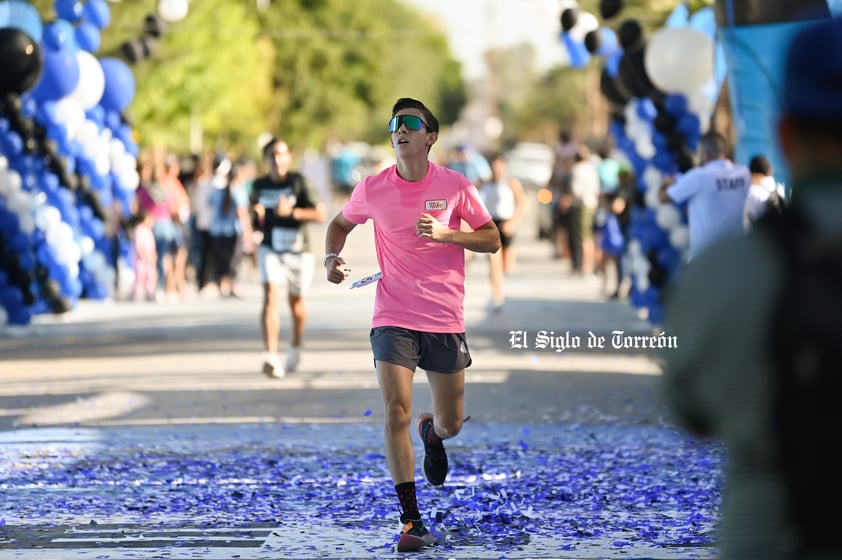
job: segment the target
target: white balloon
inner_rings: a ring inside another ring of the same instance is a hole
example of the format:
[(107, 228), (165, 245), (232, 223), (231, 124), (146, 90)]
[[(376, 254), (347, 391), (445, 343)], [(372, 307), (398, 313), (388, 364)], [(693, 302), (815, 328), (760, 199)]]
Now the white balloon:
[(682, 93), (689, 94), (704, 85), (714, 77), (714, 43), (707, 34), (691, 27), (672, 27), (661, 29), (652, 36), (646, 48), (644, 62), (647, 73), (654, 84), (662, 91), (669, 93)]
[(681, 212), (672, 204), (662, 204), (657, 208), (656, 215), (656, 222), (658, 226), (667, 231), (670, 231), (681, 223)]
[(645, 203), (648, 208), (657, 209), (662, 203), (660, 199), (660, 195), (659, 188), (648, 188), (644, 196)]
[(77, 61), (80, 69), (80, 77), (76, 88), (68, 96), (79, 104), (84, 112), (97, 105), (101, 99), (105, 88), (105, 79), (104, 72), (100, 63), (94, 55), (81, 49), (76, 54)]
[(158, 15), (165, 21), (171, 23), (180, 21), (186, 17), (189, 10), (189, 6), (187, 0), (159, 0), (158, 7)]
[(630, 258), (633, 259), (642, 255), (642, 247), (641, 243), (638, 239), (634, 239), (629, 242), (628, 247), (628, 253)]
[(663, 183), (663, 173), (655, 167), (649, 164), (644, 171), (643, 177), (643, 181), (648, 191), (658, 191)]
[(35, 229), (35, 224), (33, 216), (31, 214), (27, 214), (18, 217), (19, 221), (19, 227), (22, 232), (28, 235), (32, 234)]
[(7, 169), (0, 174), (0, 193), (11, 196), (20, 191), (22, 186), (22, 178), (14, 169)]
[(686, 249), (689, 245), (689, 229), (683, 225), (679, 225), (672, 229), (669, 234), (670, 241), (673, 246), (678, 249)]
[(586, 34), (599, 28), (599, 21), (592, 13), (583, 11), (579, 12), (575, 26), (569, 30), (569, 34), (576, 42), (583, 42)]
[(35, 214), (35, 223), (38, 228), (39, 229), (45, 232), (49, 231), (53, 227), (61, 221), (61, 215), (59, 210), (55, 207), (47, 205), (42, 205), (37, 208)]
[(647, 135), (638, 137), (635, 141), (635, 149), (639, 156), (646, 160), (652, 159), (656, 153), (656, 149), (651, 140), (651, 136)]
[(31, 214), (33, 204), (30, 195), (24, 191), (18, 191), (10, 195), (7, 195), (7, 200), (6, 204), (9, 210), (19, 216)]
[(82, 257), (85, 257), (94, 251), (95, 246), (94, 242), (92, 238), (88, 236), (83, 236), (79, 242), (80, 250), (81, 248)]

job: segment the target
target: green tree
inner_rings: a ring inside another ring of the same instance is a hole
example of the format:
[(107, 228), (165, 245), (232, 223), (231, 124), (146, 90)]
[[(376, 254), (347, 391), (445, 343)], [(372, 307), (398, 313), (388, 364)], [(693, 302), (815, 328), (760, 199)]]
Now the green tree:
[(264, 32), (273, 40), (276, 56), (273, 77), (275, 92), (270, 125), (294, 143), (319, 148), (326, 139), (346, 140), (359, 139), (376, 142), (385, 140), (384, 128), (391, 105), (400, 96), (410, 96), (423, 99), (448, 122), (454, 120), (465, 100), (459, 65), (450, 54), (444, 36), (414, 12), (398, 2), (379, 0), (311, 0), (274, 5), (262, 15)]

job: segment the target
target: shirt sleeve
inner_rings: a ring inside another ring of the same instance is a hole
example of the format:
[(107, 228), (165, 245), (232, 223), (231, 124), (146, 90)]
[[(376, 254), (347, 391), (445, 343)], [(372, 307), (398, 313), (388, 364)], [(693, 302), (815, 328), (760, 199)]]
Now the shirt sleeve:
[(367, 203), (367, 197), (366, 195), (368, 183), (368, 177), (357, 185), (353, 190), (350, 198), (341, 211), (343, 215), (349, 222), (356, 224), (362, 224), (372, 217), (369, 210), (370, 206)]
[(492, 216), (486, 207), (476, 187), (467, 180), (463, 185), (460, 200), (460, 205), (459, 210), (461, 219), (465, 221), (472, 229), (477, 229), (492, 220)]
[(679, 178), (674, 184), (667, 188), (667, 193), (674, 202), (679, 204), (686, 201), (699, 192), (700, 186), (699, 175), (698, 170), (692, 170)]

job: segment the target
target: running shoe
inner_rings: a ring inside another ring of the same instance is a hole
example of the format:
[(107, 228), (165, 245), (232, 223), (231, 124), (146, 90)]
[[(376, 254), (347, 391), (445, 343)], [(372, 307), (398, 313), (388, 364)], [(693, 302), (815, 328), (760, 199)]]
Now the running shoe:
[(274, 378), (284, 378), (286, 373), (280, 362), (277, 356), (268, 352), (264, 354), (263, 361), (262, 372), (269, 377)]
[(286, 360), (285, 371), (289, 373), (296, 371), (300, 361), (300, 351), (299, 347), (290, 346), (287, 352)]
[(403, 525), (400, 536), (397, 543), (397, 552), (410, 552), (419, 550), (424, 547), (432, 544), (435, 540), (433, 536), (421, 520), (410, 520), (401, 514), (401, 521)]
[(431, 431), (434, 437), (433, 427), (433, 416), (429, 413), (420, 415), (418, 422), (418, 432), (424, 448), (424, 453), (422, 463), (422, 471), (425, 478), (432, 486), (439, 486), (443, 484), (446, 478), (448, 471), (448, 459), (443, 445), (439, 439), (439, 443), (431, 443), (429, 438)]

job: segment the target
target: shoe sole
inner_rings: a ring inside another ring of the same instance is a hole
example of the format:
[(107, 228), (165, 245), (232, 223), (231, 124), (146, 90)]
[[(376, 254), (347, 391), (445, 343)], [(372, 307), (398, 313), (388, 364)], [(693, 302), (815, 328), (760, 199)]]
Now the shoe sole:
[[(435, 482), (428, 476), (424, 467), (427, 455), (427, 446), (421, 432), (421, 425), (427, 418), (432, 419), (434, 416), (427, 414), (423, 414), (419, 416), (417, 427), (417, 430), (422, 441), (423, 454), (421, 459), (422, 473), (426, 481), (433, 486), (442, 486), (446, 480), (447, 472), (449, 469), (446, 462), (445, 476), (439, 483)], [(445, 454), (445, 461), (447, 460), (446, 453)]]
[(433, 543), (435, 539), (430, 533), (427, 537), (420, 537), (408, 534), (402, 534), (399, 539), (396, 548), (398, 552), (410, 552), (417, 551)]

